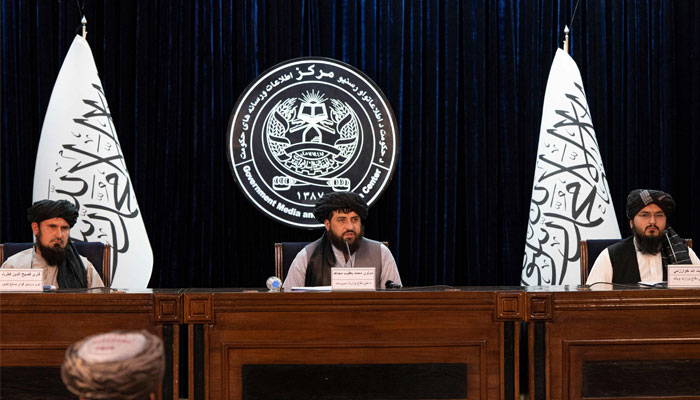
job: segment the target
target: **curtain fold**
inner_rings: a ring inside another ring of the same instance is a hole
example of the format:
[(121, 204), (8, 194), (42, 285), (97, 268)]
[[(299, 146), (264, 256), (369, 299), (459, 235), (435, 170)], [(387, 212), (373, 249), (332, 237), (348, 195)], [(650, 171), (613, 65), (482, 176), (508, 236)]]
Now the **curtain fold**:
[[(155, 261), (150, 287), (261, 287), (273, 271), (273, 242), (317, 239), (319, 232), (283, 227), (256, 210), (236, 187), (227, 159), (226, 127), (237, 98), (254, 78), (279, 62), (302, 56), (334, 57), (363, 71), (381, 87), (393, 108), (399, 125), (399, 166), (386, 192), (371, 209), (366, 224), (367, 237), (390, 242), (405, 285), (519, 285), (544, 90), (554, 53), (563, 40), (563, 26), (570, 23), (575, 0), (516, 1), (313, 1), (122, 1), (96, 0), (85, 3), (88, 36), (153, 249)], [(700, 3), (684, 1), (615, 2), (596, 0), (580, 3), (572, 28), (571, 53), (581, 71), (611, 192), (624, 236), (629, 233), (623, 210), (627, 192), (639, 186), (669, 191), (678, 203), (677, 215), (669, 221), (681, 235), (700, 241), (700, 196), (697, 121), (700, 109)], [(44, 115), (60, 65), (81, 22), (76, 2), (2, 0), (0, 36), (2, 62), (1, 107), (0, 241), (30, 241), (31, 235), (25, 213), (31, 202), (35, 156)]]

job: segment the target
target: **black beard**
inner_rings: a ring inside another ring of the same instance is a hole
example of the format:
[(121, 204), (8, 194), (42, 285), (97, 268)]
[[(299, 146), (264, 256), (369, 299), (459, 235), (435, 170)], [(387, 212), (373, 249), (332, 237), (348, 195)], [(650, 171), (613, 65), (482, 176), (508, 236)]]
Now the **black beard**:
[(64, 261), (65, 257), (65, 248), (58, 245), (51, 247), (46, 247), (42, 245), (39, 237), (37, 237), (36, 245), (41, 255), (44, 259), (48, 265), (54, 266), (58, 266)]
[(661, 249), (661, 244), (663, 239), (663, 235), (653, 236), (648, 236), (643, 234), (639, 234), (636, 229), (633, 229), (633, 233), (639, 250), (641, 253), (655, 255), (659, 253)]
[[(347, 249), (345, 240), (341, 237), (335, 236), (331, 231), (327, 231), (327, 235), (331, 241), (331, 243), (345, 254), (347, 254)], [(353, 243), (348, 242), (348, 246), (350, 249), (350, 253), (348, 256), (356, 252), (356, 251), (360, 246), (363, 236), (364, 230), (363, 226), (359, 235), (358, 234)]]

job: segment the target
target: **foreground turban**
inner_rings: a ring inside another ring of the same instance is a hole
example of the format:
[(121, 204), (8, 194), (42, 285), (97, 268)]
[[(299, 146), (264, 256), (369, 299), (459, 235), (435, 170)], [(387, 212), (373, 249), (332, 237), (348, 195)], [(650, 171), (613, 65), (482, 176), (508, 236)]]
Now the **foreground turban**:
[(314, 209), (314, 215), (317, 220), (322, 223), (326, 220), (330, 220), (333, 212), (339, 210), (346, 212), (354, 211), (363, 221), (366, 219), (368, 211), (368, 207), (364, 199), (355, 193), (351, 192), (332, 192), (324, 195), (317, 203)]
[(165, 362), (162, 339), (145, 331), (114, 331), (109, 333), (90, 336), (74, 344), (67, 349), (65, 359), (61, 369), (61, 377), (68, 390), (82, 398), (91, 399), (116, 399), (139, 400), (148, 398), (150, 394), (156, 392), (163, 378)]
[(626, 209), (626, 214), (629, 220), (634, 219), (635, 215), (642, 209), (652, 203), (658, 205), (663, 210), (667, 217), (672, 215), (676, 205), (671, 195), (662, 191), (643, 189), (638, 189), (631, 191), (627, 198)]
[(35, 222), (39, 223), (47, 219), (58, 218), (63, 218), (68, 223), (70, 227), (73, 227), (77, 220), (78, 216), (78, 208), (73, 204), (65, 200), (52, 201), (54, 200), (42, 200), (34, 203), (27, 211), (27, 216), (30, 223)]

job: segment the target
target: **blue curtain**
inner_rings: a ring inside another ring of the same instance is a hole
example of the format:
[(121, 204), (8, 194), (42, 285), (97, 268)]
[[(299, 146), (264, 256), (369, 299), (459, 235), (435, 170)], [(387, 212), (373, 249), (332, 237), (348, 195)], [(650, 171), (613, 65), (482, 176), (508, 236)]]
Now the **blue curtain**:
[[(89, 38), (155, 255), (151, 287), (260, 287), (273, 272), (273, 242), (316, 239), (321, 233), (285, 227), (265, 217), (249, 203), (235, 185), (226, 156), (226, 126), (239, 93), (262, 71), (284, 60), (302, 56), (328, 56), (353, 65), (371, 77), (387, 95), (400, 125), (399, 165), (391, 183), (366, 220), (366, 236), (389, 242), (406, 285), (519, 285), (544, 90), (556, 47), (561, 45), (564, 25), (570, 24), (575, 0), (502, 1), (121, 1), (99, 0), (84, 2)], [(657, 188), (672, 192), (680, 207), (671, 223), (681, 235), (700, 240), (699, 134), (700, 90), (700, 1), (605, 1), (581, 1), (572, 29), (571, 54), (580, 67), (623, 236), (629, 232), (623, 219), (626, 194), (636, 187)], [(60, 65), (79, 26), (80, 13), (75, 1), (1, 0), (2, 92), (2, 164), (0, 241), (30, 241), (31, 235), (24, 211), (31, 204), (33, 169), (43, 118)]]

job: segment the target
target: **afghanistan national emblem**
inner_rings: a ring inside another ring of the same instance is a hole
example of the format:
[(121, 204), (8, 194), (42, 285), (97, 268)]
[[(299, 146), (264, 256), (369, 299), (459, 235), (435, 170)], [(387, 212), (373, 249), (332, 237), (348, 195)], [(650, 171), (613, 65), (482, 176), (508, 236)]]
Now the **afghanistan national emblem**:
[(352, 191), (364, 197), (369, 206), (377, 200), (390, 181), (396, 166), (398, 150), (396, 121), (393, 112), (381, 90), (367, 76), (350, 66), (336, 60), (321, 58), (302, 58), (281, 63), (265, 72), (249, 85), (239, 98), (231, 116), (228, 129), (229, 159), (235, 180), (243, 192), (253, 204), (271, 218), (291, 226), (310, 228), (321, 226), (313, 216), (313, 207), (319, 198), (329, 191)]

